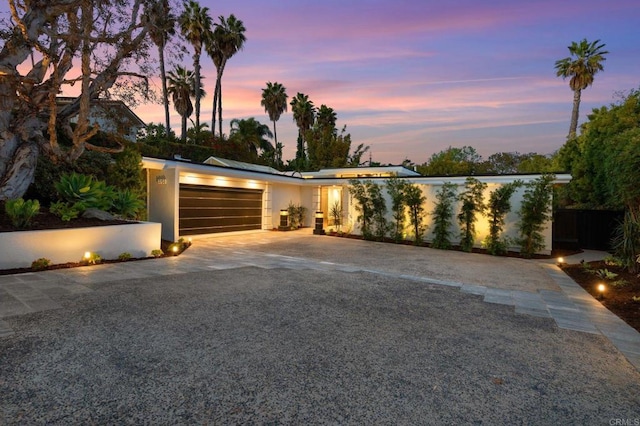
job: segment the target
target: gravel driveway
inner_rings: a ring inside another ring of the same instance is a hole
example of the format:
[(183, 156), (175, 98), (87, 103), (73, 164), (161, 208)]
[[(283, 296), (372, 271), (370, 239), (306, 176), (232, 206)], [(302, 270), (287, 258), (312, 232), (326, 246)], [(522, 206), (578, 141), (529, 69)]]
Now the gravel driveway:
[[(165, 275), (149, 261), (143, 263), (157, 275), (139, 278), (112, 273), (109, 278), (83, 281), (90, 292), (56, 296), (62, 308), (5, 318), (16, 333), (0, 340), (0, 424), (398, 424), (613, 424), (618, 420), (640, 419), (640, 374), (607, 339), (600, 335), (560, 329), (552, 319), (519, 314), (510, 306), (492, 304), (456, 288), (371, 272), (330, 269), (289, 268), (242, 265), (216, 269), (216, 251), (196, 250), (197, 240), (192, 252), (168, 261), (183, 270)], [(359, 255), (373, 265), (402, 269), (402, 264), (389, 259), (405, 258), (416, 249), (390, 245), (362, 252), (361, 242), (335, 245), (327, 239), (297, 241), (298, 250), (288, 241), (245, 242), (252, 252), (287, 256), (290, 252), (328, 266), (336, 257), (356, 261)], [(480, 279), (470, 267), (457, 269), (441, 263), (440, 277), (463, 279), (466, 274)], [(516, 276), (536, 282), (535, 272), (526, 277), (526, 268)], [(330, 256), (317, 248), (336, 248)], [(415, 265), (418, 272), (432, 267)]]

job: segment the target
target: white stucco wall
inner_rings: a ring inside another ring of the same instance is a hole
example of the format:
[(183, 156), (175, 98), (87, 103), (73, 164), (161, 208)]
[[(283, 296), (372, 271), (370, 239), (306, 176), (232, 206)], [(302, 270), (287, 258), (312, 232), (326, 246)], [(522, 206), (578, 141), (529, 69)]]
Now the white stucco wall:
[(177, 241), (179, 237), (178, 234), (178, 203), (179, 187), (178, 172), (176, 168), (168, 168), (163, 170), (147, 169), (147, 201), (148, 217), (149, 221), (162, 223), (162, 239), (169, 241)]
[(48, 258), (52, 264), (62, 264), (70, 262), (80, 262), (87, 251), (98, 254), (104, 259), (117, 259), (120, 254), (126, 252), (137, 258), (150, 256), (152, 250), (160, 249), (161, 244), (160, 235), (161, 224), (157, 223), (142, 222), (130, 224), (64, 229), (10, 232), (0, 233), (0, 247), (8, 247), (12, 249), (4, 251), (0, 259), (0, 269), (30, 267), (33, 261), (40, 258)]
[(308, 208), (308, 206), (302, 203), (301, 196), (301, 189), (299, 185), (295, 185), (278, 183), (272, 183), (272, 208), (273, 214), (268, 229), (278, 228), (280, 221), (280, 215), (279, 217), (280, 210), (288, 208), (289, 204), (302, 205)]
[[(406, 179), (410, 182), (418, 185), (427, 199), (424, 205), (425, 211), (423, 218), (427, 229), (423, 237), (429, 243), (433, 238), (434, 224), (432, 215), (436, 202), (436, 194), (445, 182), (450, 182), (456, 184), (458, 194), (464, 191), (465, 177), (453, 177), (451, 178), (416, 178)], [(504, 236), (514, 241), (518, 236), (519, 211), (526, 188), (520, 186), (511, 198), (511, 210), (505, 218)], [(487, 183), (487, 187), (484, 193), (484, 199), (486, 203), (492, 191), (505, 183), (519, 179), (525, 182), (530, 182), (539, 176), (526, 176), (476, 177), (481, 181)], [(358, 213), (356, 209), (357, 201), (348, 193), (348, 184), (345, 189), (347, 196), (347, 222), (352, 228), (352, 233), (361, 234), (361, 230), (357, 222)], [(475, 247), (481, 247), (483, 241), (489, 233), (489, 221), (486, 216), (478, 215), (476, 219), (476, 232)], [(458, 244), (460, 231), (457, 221), (457, 216), (460, 210), (461, 202), (454, 203), (450, 229), (451, 233), (451, 240), (453, 244)], [(546, 248), (539, 253), (550, 254), (552, 246), (552, 223), (549, 219), (543, 232)], [(386, 190), (385, 179), (373, 179), (372, 181), (383, 186), (382, 190), (387, 206), (387, 219), (392, 222), (391, 200)], [(412, 239), (413, 235), (409, 221), (408, 216), (405, 223), (407, 238)], [(513, 245), (510, 250), (519, 251), (519, 246)]]

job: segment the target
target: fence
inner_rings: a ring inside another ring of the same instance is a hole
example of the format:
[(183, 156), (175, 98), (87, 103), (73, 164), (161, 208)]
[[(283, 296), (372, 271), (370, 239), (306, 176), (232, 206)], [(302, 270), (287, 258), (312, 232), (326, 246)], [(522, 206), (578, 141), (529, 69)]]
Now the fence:
[(555, 211), (553, 221), (553, 249), (585, 249), (611, 251), (611, 239), (619, 222), (623, 219), (623, 212), (619, 211), (597, 210), (560, 209)]

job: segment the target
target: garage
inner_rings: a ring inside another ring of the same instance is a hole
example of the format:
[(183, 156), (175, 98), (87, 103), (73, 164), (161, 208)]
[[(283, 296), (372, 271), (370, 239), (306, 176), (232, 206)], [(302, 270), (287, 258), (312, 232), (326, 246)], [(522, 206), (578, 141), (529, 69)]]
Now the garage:
[(262, 228), (262, 190), (235, 188), (227, 188), (184, 184), (180, 184), (179, 197), (179, 235), (192, 235), (251, 230), (258, 230)]

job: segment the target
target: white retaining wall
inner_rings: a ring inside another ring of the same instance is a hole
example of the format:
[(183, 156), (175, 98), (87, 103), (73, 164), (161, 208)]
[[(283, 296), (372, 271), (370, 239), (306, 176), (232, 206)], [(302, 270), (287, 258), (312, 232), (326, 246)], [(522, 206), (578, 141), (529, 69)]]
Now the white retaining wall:
[(160, 249), (161, 237), (161, 223), (141, 222), (129, 224), (67, 229), (28, 231), (6, 232), (0, 233), (0, 245), (2, 252), (0, 259), (0, 269), (5, 269), (30, 267), (33, 261), (40, 258), (48, 258), (52, 264), (60, 264), (81, 261), (86, 251), (99, 254), (104, 259), (117, 259), (120, 254), (126, 252), (130, 254), (135, 258), (151, 256), (151, 250)]

